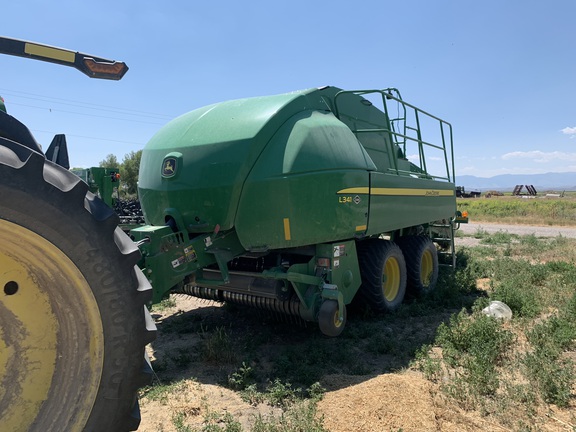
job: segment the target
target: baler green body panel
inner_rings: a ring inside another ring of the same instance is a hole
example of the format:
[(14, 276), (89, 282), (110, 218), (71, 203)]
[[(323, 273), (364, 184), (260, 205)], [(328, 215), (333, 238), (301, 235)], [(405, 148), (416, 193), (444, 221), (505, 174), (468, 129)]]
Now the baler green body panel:
[[(157, 133), (146, 146), (142, 156), (139, 180), (139, 195), (146, 220), (153, 225), (163, 225), (166, 220), (166, 209), (176, 212), (175, 219), (184, 221), (185, 229), (200, 232), (211, 232), (218, 226), (223, 230), (231, 229), (234, 225), (238, 204), (244, 183), (258, 158), (272, 137), (284, 123), (294, 115), (304, 110), (327, 110), (325, 103), (320, 98), (303, 91), (288, 94), (231, 101), (213, 105), (196, 110), (175, 119)], [(162, 175), (165, 161), (175, 161), (174, 175)]]
[(433, 221), (448, 220), (456, 211), (454, 188), (452, 183), (442, 182), (426, 179), (398, 176), (391, 174), (384, 174), (379, 173), (371, 173), (370, 202), (370, 218), (368, 224), (367, 235), (373, 235), (385, 232), (390, 232), (400, 228), (416, 226), (429, 223)]
[(245, 182), (236, 219), (236, 227), (240, 240), (247, 250), (276, 249), (321, 243), (350, 238), (366, 230), (369, 199), (356, 203), (339, 202), (338, 190), (360, 184), (367, 184), (369, 180), (369, 171), (377, 169), (350, 130), (331, 113), (305, 110), (293, 116), (283, 124), (271, 139)]

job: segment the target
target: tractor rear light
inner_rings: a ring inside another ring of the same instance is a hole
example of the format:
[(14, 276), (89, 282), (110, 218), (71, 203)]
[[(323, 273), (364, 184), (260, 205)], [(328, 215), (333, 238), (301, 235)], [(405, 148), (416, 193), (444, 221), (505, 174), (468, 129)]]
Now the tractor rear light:
[(322, 267), (329, 268), (331, 263), (329, 258), (318, 258), (317, 261), (317, 265), (318, 267)]
[(128, 69), (127, 65), (123, 62), (99, 62), (92, 58), (88, 57), (83, 59), (83, 62), (86, 68), (89, 75), (95, 78), (99, 78), (117, 80), (121, 79)]
[(462, 213), (462, 217), (467, 218), (468, 218), (468, 213), (467, 211), (463, 211)]

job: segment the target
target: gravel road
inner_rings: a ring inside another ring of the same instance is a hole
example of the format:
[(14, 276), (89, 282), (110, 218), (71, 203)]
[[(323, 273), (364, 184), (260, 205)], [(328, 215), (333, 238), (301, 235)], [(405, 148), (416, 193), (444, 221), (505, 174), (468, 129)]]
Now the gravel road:
[(513, 225), (485, 223), (470, 223), (466, 224), (461, 224), (460, 231), (467, 235), (472, 235), (479, 230), (483, 230), (489, 233), (501, 231), (519, 235), (528, 235), (533, 234), (537, 237), (555, 237), (559, 235), (569, 238), (576, 238), (576, 228), (572, 227), (552, 226)]
[(568, 238), (576, 238), (576, 228), (572, 227), (552, 226), (515, 225), (484, 223), (477, 223), (461, 224), (460, 230), (466, 237), (455, 237), (455, 243), (457, 247), (473, 247), (480, 244), (482, 240), (472, 237), (479, 229), (490, 233), (494, 233), (500, 231), (507, 232), (511, 234), (521, 235), (529, 235), (533, 234), (537, 237), (555, 237), (559, 235)]

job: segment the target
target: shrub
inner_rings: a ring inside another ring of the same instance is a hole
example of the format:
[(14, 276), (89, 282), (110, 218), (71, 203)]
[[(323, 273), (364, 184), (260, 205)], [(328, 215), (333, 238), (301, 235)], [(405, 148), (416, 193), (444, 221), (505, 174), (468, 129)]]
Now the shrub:
[(574, 363), (569, 359), (563, 357), (563, 352), (574, 347), (576, 340), (576, 322), (573, 315), (576, 310), (576, 293), (560, 312), (547, 320), (536, 325), (531, 331), (527, 332), (527, 338), (533, 348), (533, 352), (527, 353), (524, 357), (523, 362), (526, 368), (528, 378), (538, 390), (544, 401), (563, 407), (568, 405), (571, 395), (571, 389), (576, 381)]
[(290, 408), (279, 418), (269, 417), (265, 417), (261, 415), (256, 416), (254, 424), (252, 428), (252, 432), (327, 432), (329, 431), (323, 427), (323, 418), (318, 416), (315, 403), (308, 401), (303, 401)]
[(452, 316), (448, 324), (441, 324), (438, 329), (436, 343), (441, 347), (446, 364), (454, 368), (461, 368), (462, 372), (461, 378), (473, 394), (483, 395), (492, 394), (497, 390), (499, 382), (495, 367), (501, 363), (505, 350), (512, 344), (514, 337), (510, 331), (502, 329), (500, 322), (490, 317), (480, 314), (469, 315), (463, 310), (458, 314)]
[(486, 244), (510, 244), (512, 240), (516, 236), (507, 232), (502, 231), (498, 231), (492, 234), (486, 235), (481, 239), (481, 243)]
[(561, 407), (568, 406), (571, 396), (571, 389), (575, 382), (574, 369), (574, 364), (570, 359), (564, 358), (551, 358), (546, 349), (539, 348), (532, 353), (526, 354), (523, 361), (527, 370), (527, 375), (530, 380), (538, 390), (543, 400), (548, 403), (553, 403)]
[(536, 294), (532, 288), (523, 284), (519, 285), (515, 280), (509, 280), (496, 285), (494, 291), (490, 297), (494, 300), (498, 300), (507, 304), (515, 315), (523, 317), (534, 317), (541, 312), (541, 307), (536, 296)]

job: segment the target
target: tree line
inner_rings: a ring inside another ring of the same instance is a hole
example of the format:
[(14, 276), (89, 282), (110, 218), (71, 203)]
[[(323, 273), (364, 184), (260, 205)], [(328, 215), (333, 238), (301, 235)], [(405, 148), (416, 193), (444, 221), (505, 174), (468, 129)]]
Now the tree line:
[(118, 160), (114, 154), (108, 154), (103, 160), (99, 162), (99, 167), (108, 168), (115, 168), (120, 170), (120, 181), (123, 186), (122, 188), (127, 194), (132, 195), (137, 194), (137, 187), (139, 168), (142, 153), (142, 149), (138, 151), (132, 151), (125, 155), (121, 163)]

